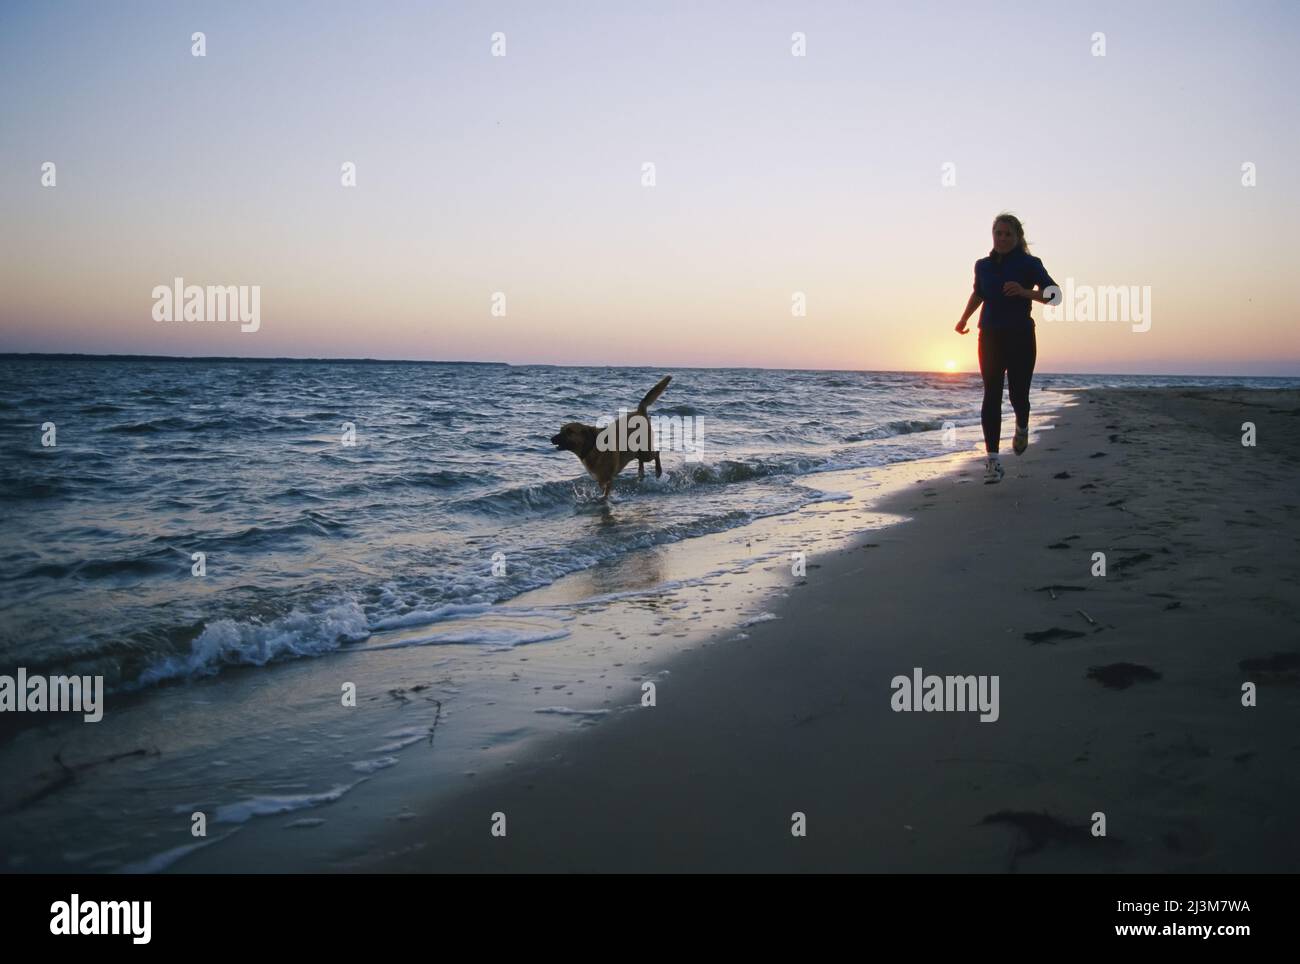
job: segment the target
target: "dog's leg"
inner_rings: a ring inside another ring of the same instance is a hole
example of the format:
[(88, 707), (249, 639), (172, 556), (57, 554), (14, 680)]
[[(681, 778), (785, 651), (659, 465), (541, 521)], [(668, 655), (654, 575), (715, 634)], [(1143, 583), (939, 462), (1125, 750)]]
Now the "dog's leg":
[(644, 465), (644, 461), (638, 459), (638, 479), (644, 479), (645, 474)]
[(660, 456), (658, 452), (656, 452), (654, 457), (655, 465), (655, 473), (657, 478), (662, 476), (662, 470)]

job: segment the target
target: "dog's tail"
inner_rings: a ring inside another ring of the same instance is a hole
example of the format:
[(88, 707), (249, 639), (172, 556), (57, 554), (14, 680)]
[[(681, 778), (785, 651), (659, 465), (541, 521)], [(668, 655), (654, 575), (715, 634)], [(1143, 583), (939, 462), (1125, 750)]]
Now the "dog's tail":
[(644, 415), (649, 407), (663, 394), (671, 380), (672, 376), (665, 376), (648, 392), (638, 405), (637, 411)]

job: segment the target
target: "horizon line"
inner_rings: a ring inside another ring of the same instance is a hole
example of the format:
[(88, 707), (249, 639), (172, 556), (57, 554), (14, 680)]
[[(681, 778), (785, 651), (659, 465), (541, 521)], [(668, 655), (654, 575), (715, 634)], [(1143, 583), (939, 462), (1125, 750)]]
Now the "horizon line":
[[(640, 369), (663, 368), (678, 370), (790, 371), (852, 373), (951, 375), (978, 375), (978, 369), (957, 371), (926, 369), (850, 369), (716, 365), (637, 365), (598, 363), (575, 365), (548, 363), (515, 363), (502, 361), (382, 358), (357, 357), (177, 355), (126, 353), (57, 352), (22, 352), (0, 351), (0, 360), (109, 360), (132, 361), (262, 363), (269, 362), (294, 363), (450, 365), (475, 365), (495, 367), (588, 368)], [(1038, 375), (1073, 375), (1147, 377), (1297, 379), (1300, 375), (1257, 375), (1237, 373), (1194, 373), (1038, 371)]]

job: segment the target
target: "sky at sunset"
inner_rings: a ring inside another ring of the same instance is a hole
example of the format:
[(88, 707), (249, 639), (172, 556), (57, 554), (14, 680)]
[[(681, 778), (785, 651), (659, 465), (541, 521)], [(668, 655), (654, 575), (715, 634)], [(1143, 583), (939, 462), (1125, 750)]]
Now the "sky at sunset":
[[(992, 216), (1009, 209), (1024, 219), (1031, 248), (1058, 282), (1149, 290), (1149, 331), (1124, 321), (1044, 320), (1039, 305), (1039, 371), (1300, 375), (1295, 231), (1300, 223), (1299, 5), (1292, 3), (971, 4), (967, 3), (29, 3), (4, 0), (0, 23), (0, 351), (489, 360), (523, 363), (927, 370), (975, 370), (976, 338), (952, 332), (971, 289), (973, 261), (989, 253)], [(180, 276), (189, 285), (260, 285), (260, 325), (154, 320), (152, 290)], [(356, 186), (342, 186), (343, 163), (355, 164)], [(206, 56), (192, 56), (194, 32), (204, 32)], [(806, 316), (791, 315), (796, 292), (806, 298)], [(806, 55), (793, 56), (794, 33), (806, 36)], [(41, 184), (45, 163), (55, 164), (56, 184)], [(505, 56), (492, 55), (496, 32), (504, 34)]]

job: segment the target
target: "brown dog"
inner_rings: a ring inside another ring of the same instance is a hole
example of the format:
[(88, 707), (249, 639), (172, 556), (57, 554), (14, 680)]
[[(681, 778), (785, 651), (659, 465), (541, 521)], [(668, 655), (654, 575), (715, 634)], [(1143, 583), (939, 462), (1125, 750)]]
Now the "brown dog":
[(578, 456), (589, 473), (599, 484), (606, 499), (617, 474), (634, 459), (638, 462), (638, 478), (644, 478), (644, 462), (654, 460), (656, 478), (662, 475), (660, 453), (655, 449), (647, 410), (663, 393), (671, 380), (671, 376), (665, 376), (644, 396), (634, 413), (622, 415), (603, 429), (575, 422), (567, 424), (549, 441), (559, 449), (571, 451)]

